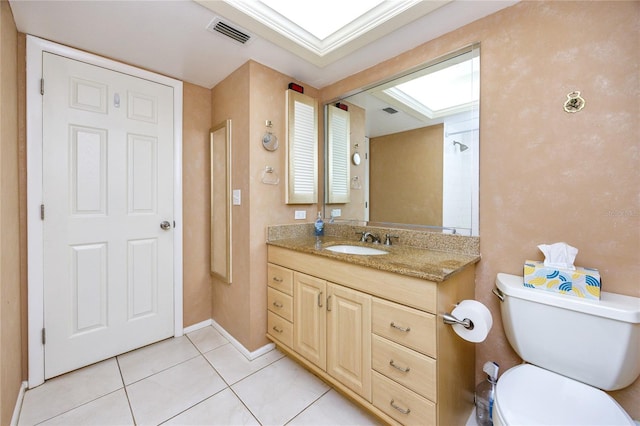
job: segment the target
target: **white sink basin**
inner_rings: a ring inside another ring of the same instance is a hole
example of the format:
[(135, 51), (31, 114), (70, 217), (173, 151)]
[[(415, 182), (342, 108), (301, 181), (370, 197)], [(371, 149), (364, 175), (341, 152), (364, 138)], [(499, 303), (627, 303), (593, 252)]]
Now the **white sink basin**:
[(333, 252), (345, 254), (360, 255), (383, 255), (389, 253), (386, 251), (370, 247), (351, 245), (333, 245), (335, 246), (326, 247), (326, 249)]

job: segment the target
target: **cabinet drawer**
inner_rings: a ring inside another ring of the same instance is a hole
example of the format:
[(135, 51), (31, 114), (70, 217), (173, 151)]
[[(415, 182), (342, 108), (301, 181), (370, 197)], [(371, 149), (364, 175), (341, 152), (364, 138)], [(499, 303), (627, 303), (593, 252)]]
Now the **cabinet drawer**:
[(405, 425), (418, 425), (423, 426), (436, 425), (436, 405), (432, 402), (378, 373), (374, 370), (372, 383), (373, 391), (373, 404), (378, 408), (397, 421)]
[(408, 347), (430, 356), (436, 357), (436, 319), (435, 315), (427, 313), (379, 299), (374, 299), (372, 313), (372, 328), (374, 333), (400, 344)]
[(422, 396), (436, 402), (436, 360), (385, 339), (374, 334), (372, 338), (372, 365), (373, 369), (391, 379), (416, 392)]
[(273, 312), (279, 315), (289, 321), (293, 321), (293, 298), (288, 295), (269, 287), (267, 290), (267, 299), (268, 309)]
[(283, 292), (284, 293), (293, 296), (293, 271), (283, 267), (273, 264), (268, 263), (268, 285), (271, 287)]
[(293, 347), (293, 326), (291, 322), (287, 321), (281, 317), (269, 311), (267, 319), (267, 331), (269, 335), (275, 338), (283, 343), (289, 347)]

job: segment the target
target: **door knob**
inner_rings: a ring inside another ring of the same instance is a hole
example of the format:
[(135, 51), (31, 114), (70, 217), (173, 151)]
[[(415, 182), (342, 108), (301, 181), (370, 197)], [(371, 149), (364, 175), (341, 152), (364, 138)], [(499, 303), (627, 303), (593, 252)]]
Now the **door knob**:
[(168, 221), (164, 221), (160, 223), (160, 228), (164, 230), (169, 230), (171, 227), (171, 223)]

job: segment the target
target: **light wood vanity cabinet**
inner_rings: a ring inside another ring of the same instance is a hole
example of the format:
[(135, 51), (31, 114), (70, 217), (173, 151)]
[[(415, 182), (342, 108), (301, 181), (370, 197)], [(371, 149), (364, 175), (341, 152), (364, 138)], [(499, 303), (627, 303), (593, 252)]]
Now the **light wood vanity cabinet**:
[(295, 272), (294, 277), (294, 334), (293, 349), (323, 370), (326, 370), (326, 300), (326, 281), (318, 278)]
[(294, 332), (293, 349), (305, 358), (355, 392), (369, 401), (371, 400), (371, 361), (370, 356), (371, 322), (371, 296), (302, 273), (294, 272)]
[(284, 344), (291, 347), (293, 343), (293, 271), (274, 264), (268, 264), (268, 271), (267, 306), (268, 307), (267, 318), (267, 326), (268, 332), (271, 337)]
[[(268, 249), (269, 286), (268, 291), (268, 335), (279, 347), (319, 376), (390, 424), (443, 425), (466, 424), (473, 405), (475, 347), (457, 336), (449, 325), (443, 324), (440, 314), (451, 311), (457, 302), (474, 297), (474, 266), (469, 266), (449, 279), (439, 283), (365, 267), (270, 245)], [(292, 318), (286, 319), (288, 308), (282, 296), (291, 296)], [(283, 321), (291, 326), (289, 333), (277, 320)], [(291, 285), (282, 286), (286, 276), (290, 277)], [(275, 300), (281, 301), (282, 307), (272, 305)]]

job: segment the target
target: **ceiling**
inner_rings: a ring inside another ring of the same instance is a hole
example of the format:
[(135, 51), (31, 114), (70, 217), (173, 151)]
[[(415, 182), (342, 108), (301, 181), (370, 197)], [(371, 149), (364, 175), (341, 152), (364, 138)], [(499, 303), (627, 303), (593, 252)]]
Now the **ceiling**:
[[(246, 8), (247, 4), (266, 8), (267, 2), (240, 0), (102, 0), (68, 1), (46, 0), (10, 0), (11, 8), (19, 31), (115, 59), (204, 87), (211, 88), (247, 61), (251, 59), (316, 88), (321, 88), (392, 57), (432, 39), (511, 5), (517, 1), (449, 0), (404, 0), (405, 9), (390, 13), (374, 25), (359, 25), (367, 22), (357, 20), (318, 40), (315, 47), (305, 46), (304, 38), (288, 37), (283, 33), (306, 34), (297, 24), (275, 13), (270, 14), (280, 19), (268, 21), (260, 8)], [(249, 42), (242, 44), (206, 28), (216, 18), (250, 36)], [(384, 1), (383, 6), (395, 2)]]

